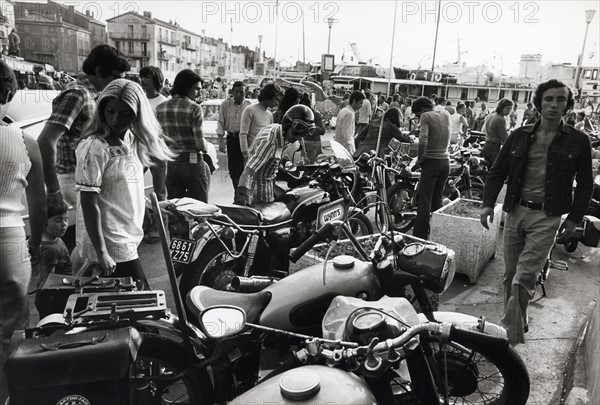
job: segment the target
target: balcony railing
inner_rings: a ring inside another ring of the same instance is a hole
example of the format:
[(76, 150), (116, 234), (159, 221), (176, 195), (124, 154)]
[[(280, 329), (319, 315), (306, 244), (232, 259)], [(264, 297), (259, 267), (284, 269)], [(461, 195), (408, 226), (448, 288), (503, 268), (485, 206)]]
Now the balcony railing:
[(132, 32), (134, 33), (128, 32), (110, 32), (108, 37), (114, 40), (150, 40), (150, 34), (146, 33), (146, 34), (139, 32)]
[(186, 43), (183, 44), (183, 47), (188, 50), (194, 51), (198, 51), (196, 50), (198, 49), (191, 44), (186, 42)]
[(169, 40), (168, 38), (162, 37), (158, 37), (158, 42), (161, 43), (175, 46), (176, 44), (177, 46), (177, 41), (175, 40)]
[(129, 57), (138, 58), (150, 58), (151, 54), (149, 51), (136, 51), (132, 52), (130, 52), (126, 55)]

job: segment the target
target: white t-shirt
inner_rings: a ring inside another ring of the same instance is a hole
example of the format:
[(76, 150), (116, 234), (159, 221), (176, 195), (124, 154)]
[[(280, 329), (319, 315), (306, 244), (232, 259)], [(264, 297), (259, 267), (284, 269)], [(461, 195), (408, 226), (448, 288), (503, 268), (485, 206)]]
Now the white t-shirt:
[(159, 93), (158, 96), (155, 97), (150, 99), (149, 97), (148, 100), (151, 106), (153, 111), (156, 112), (156, 107), (160, 104), (168, 100), (165, 96)]
[(87, 233), (81, 207), (81, 192), (98, 192), (98, 200), (101, 216), (102, 230), (108, 252), (116, 263), (131, 261), (138, 258), (137, 248), (143, 238), (144, 196), (144, 188), (143, 167), (132, 144), (133, 136), (129, 131), (125, 136), (122, 146), (111, 146), (102, 138), (94, 136), (87, 137), (80, 142), (76, 150), (77, 164), (75, 174), (75, 190), (79, 191), (76, 227), (76, 242), (81, 256), (90, 263), (97, 263), (96, 253)]
[(462, 130), (462, 122), (461, 118), (463, 118), (462, 114), (456, 113), (451, 115), (450, 120), (451, 129), (451, 133), (450, 144), (454, 144), (458, 143), (458, 141), (463, 131)]

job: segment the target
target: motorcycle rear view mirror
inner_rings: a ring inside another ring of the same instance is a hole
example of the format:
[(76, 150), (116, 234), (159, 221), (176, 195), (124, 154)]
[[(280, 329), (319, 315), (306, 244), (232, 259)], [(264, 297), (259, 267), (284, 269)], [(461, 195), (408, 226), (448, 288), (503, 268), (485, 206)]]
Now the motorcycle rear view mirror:
[(238, 307), (226, 305), (220, 305), (218, 306), (213, 306), (206, 309), (200, 314), (200, 326), (204, 334), (211, 338), (223, 338), (235, 335), (242, 331), (246, 324), (246, 315), (244, 310)]

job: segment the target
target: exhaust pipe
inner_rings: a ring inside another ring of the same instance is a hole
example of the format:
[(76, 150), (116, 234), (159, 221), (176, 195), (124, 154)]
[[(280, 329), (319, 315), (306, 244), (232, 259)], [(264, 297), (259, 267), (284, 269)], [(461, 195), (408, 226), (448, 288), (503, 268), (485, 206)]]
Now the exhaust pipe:
[(278, 281), (279, 279), (271, 277), (262, 276), (258, 276), (244, 277), (239, 276), (232, 279), (231, 286), (234, 290), (239, 292), (246, 293), (256, 292), (260, 291)]

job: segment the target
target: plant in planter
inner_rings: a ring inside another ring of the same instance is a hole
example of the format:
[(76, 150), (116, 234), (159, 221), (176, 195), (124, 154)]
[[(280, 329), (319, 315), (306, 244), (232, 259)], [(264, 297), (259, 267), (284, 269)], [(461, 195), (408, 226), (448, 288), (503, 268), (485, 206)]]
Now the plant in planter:
[(458, 198), (433, 213), (430, 224), (430, 240), (442, 244), (455, 251), (456, 271), (467, 275), (471, 283), (476, 283), (482, 269), (489, 260), (496, 254), (496, 243), (501, 215), (501, 205), (497, 204), (494, 208), (494, 222), (490, 224), (490, 229), (486, 230), (480, 223), (480, 216), (483, 206), (481, 201), (470, 200)]

